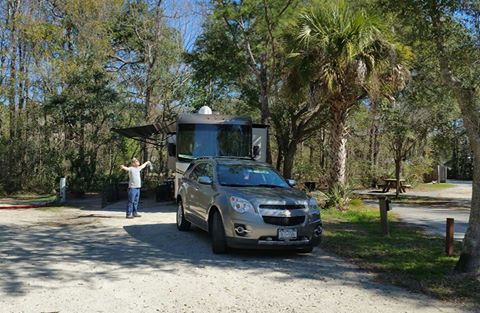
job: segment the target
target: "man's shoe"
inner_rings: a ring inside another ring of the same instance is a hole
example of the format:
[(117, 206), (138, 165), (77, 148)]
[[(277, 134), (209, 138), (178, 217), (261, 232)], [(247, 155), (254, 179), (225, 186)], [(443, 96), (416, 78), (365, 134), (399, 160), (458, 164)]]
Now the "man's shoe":
[(132, 215), (127, 215), (126, 218), (128, 219), (132, 219), (135, 217)]
[(135, 213), (134, 212), (133, 217), (141, 217), (141, 215), (137, 213)]

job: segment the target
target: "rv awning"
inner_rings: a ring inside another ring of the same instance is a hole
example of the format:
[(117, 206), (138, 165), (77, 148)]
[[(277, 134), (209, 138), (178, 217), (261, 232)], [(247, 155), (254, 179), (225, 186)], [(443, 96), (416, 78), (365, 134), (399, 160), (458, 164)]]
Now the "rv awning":
[(146, 125), (126, 128), (112, 128), (111, 130), (125, 137), (133, 139), (139, 141), (151, 144), (158, 146), (162, 146), (166, 143), (160, 141), (157, 135), (162, 134), (167, 135), (175, 131), (173, 125), (168, 125), (163, 127), (158, 124), (150, 124)]

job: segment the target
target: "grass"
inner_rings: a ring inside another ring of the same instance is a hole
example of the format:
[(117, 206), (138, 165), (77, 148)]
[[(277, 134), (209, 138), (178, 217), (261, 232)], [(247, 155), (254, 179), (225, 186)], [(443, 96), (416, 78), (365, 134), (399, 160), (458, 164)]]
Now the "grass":
[(35, 202), (41, 202), (52, 201), (56, 199), (56, 195), (54, 194), (41, 195), (35, 194), (15, 194), (13, 195), (9, 195), (8, 197), (12, 199), (17, 200)]
[[(480, 303), (480, 282), (476, 277), (455, 275), (452, 272), (459, 256), (447, 257), (444, 253), (444, 242), (442, 238), (425, 234), (420, 228), (404, 224), (397, 221), (393, 214), (389, 213), (390, 227), (390, 237), (382, 236), (378, 209), (373, 209), (366, 206), (359, 200), (355, 200), (348, 210), (343, 212), (333, 209), (322, 210), (322, 216), (325, 226), (324, 238), (322, 242), (322, 248), (346, 258), (362, 267), (378, 273), (381, 280), (417, 291), (423, 292), (444, 300), (463, 301)], [(455, 252), (460, 252), (460, 243), (456, 243)]]
[(413, 189), (416, 191), (434, 191), (446, 189), (455, 187), (455, 185), (447, 183), (432, 184), (428, 184), (424, 183), (425, 184), (420, 184)]

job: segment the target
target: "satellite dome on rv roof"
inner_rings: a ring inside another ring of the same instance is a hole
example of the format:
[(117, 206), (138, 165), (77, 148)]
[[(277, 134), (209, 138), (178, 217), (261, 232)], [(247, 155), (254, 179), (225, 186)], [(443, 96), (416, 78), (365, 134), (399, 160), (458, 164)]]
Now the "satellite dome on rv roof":
[(213, 114), (212, 109), (210, 107), (206, 106), (203, 106), (199, 109), (198, 114), (202, 114), (209, 115)]

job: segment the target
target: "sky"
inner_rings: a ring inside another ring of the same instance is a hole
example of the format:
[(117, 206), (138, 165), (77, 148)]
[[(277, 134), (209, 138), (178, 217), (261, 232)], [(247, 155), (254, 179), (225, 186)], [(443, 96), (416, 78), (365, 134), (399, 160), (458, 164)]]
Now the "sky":
[(178, 30), (182, 36), (184, 42), (184, 46), (187, 51), (191, 50), (197, 37), (202, 33), (202, 25), (206, 15), (208, 13), (209, 1), (207, 0), (166, 0), (164, 3), (165, 13), (166, 13), (169, 25)]

